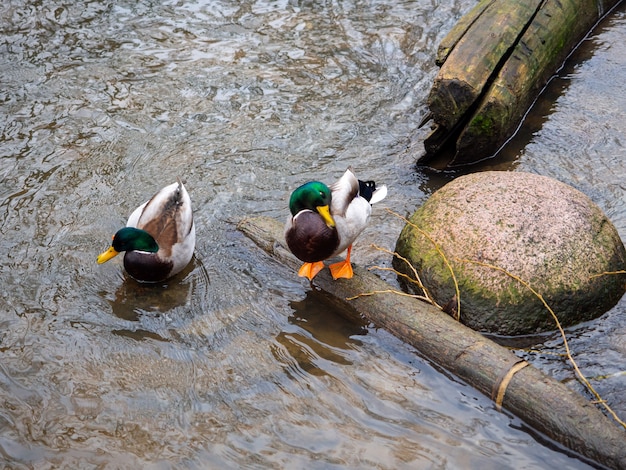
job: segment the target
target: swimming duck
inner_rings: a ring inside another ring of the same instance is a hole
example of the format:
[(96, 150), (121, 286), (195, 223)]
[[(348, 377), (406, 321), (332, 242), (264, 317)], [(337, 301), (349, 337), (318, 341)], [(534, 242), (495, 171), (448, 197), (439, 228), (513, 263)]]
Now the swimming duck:
[(376, 187), (375, 181), (359, 181), (350, 167), (338, 181), (329, 187), (320, 181), (311, 181), (295, 189), (291, 195), (289, 205), (291, 216), (286, 223), (285, 238), (290, 251), (304, 263), (298, 272), (299, 276), (312, 280), (324, 267), (323, 260), (337, 255), (347, 249), (347, 255), (344, 261), (331, 264), (329, 268), (334, 279), (354, 277), (350, 259), (352, 244), (367, 225), (371, 212), (371, 205), (384, 199), (387, 193), (386, 186)]
[(114, 235), (111, 247), (97, 257), (98, 264), (102, 264), (125, 250), (124, 266), (129, 275), (139, 281), (148, 282), (159, 282), (171, 277), (183, 270), (191, 260), (195, 246), (195, 228), (190, 197), (180, 179), (175, 183), (164, 187), (149, 200), (134, 210), (130, 216), (125, 227), (121, 229)]

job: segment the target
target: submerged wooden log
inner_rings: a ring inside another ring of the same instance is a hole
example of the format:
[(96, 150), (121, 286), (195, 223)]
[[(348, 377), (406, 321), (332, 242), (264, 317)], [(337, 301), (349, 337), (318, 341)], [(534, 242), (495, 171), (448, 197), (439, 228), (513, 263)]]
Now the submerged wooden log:
[[(510, 351), (457, 322), (431, 305), (414, 299), (391, 293), (381, 293), (364, 296), (359, 294), (389, 291), (391, 287), (377, 276), (356, 266), (354, 279), (333, 281), (326, 269), (314, 279), (314, 284), (340, 300), (356, 297), (348, 303), (371, 322), (386, 329), (396, 336), (414, 347), (427, 359), (457, 376), (523, 420), (530, 426), (579, 454), (582, 461), (586, 458), (611, 468), (626, 469), (626, 432), (613, 423), (592, 404), (560, 382), (556, 381), (517, 357)], [(296, 271), (300, 263), (287, 249), (283, 239), (283, 223), (268, 217), (243, 219), (237, 228), (273, 257)]]
[(436, 62), (442, 66), (429, 95), (428, 105), (436, 128), (425, 141), (426, 154), (420, 161), (426, 164), (445, 149), (451, 150), (452, 159), (446, 166), (458, 166), (473, 163), (494, 155), (516, 129), (539, 92), (573, 49), (595, 24), (618, 0), (483, 0), (454, 27), (440, 45)]

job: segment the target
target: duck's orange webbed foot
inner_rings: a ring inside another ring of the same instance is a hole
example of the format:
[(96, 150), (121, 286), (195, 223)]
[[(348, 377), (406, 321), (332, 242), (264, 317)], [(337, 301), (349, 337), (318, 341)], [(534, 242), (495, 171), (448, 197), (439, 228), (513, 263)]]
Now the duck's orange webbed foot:
[(324, 267), (324, 263), (320, 261), (318, 262), (308, 263), (304, 263), (300, 268), (298, 272), (298, 276), (307, 278), (311, 281)]
[(349, 279), (353, 277), (353, 270), (350, 262), (346, 261), (335, 263), (329, 266), (333, 279), (345, 278)]
[(343, 261), (332, 264), (329, 267), (332, 277), (336, 280), (340, 278), (344, 278), (349, 279), (353, 277), (353, 271), (350, 260), (352, 245), (348, 247), (346, 259)]

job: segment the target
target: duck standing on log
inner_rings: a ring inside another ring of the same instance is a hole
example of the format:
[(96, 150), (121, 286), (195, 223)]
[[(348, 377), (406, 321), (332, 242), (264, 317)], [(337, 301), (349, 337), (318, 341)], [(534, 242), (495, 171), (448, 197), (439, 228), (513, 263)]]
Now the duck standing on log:
[(97, 257), (98, 264), (102, 264), (125, 250), (124, 266), (129, 275), (138, 281), (147, 282), (157, 282), (165, 280), (180, 272), (190, 263), (195, 247), (195, 228), (190, 197), (180, 179), (176, 183), (166, 186), (154, 195), (151, 199), (135, 209), (128, 219), (126, 227), (122, 228), (114, 235), (111, 247)]
[(377, 188), (374, 181), (359, 181), (350, 167), (338, 181), (329, 187), (318, 181), (311, 181), (295, 189), (291, 195), (289, 204), (291, 215), (285, 227), (285, 238), (290, 251), (304, 263), (297, 274), (312, 280), (324, 267), (323, 261), (339, 254), (347, 249), (347, 255), (344, 261), (331, 264), (329, 268), (334, 279), (343, 278), (349, 279), (354, 276), (350, 260), (352, 244), (368, 223), (371, 212), (371, 205), (384, 199), (387, 193), (386, 185)]

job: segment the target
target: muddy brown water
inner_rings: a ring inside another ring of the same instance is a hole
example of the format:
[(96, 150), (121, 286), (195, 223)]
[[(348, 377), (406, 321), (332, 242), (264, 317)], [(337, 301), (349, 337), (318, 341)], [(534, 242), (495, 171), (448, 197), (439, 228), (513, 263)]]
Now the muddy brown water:
[[(370, 245), (392, 249), (403, 224), (383, 207), (407, 215), (452, 176), (414, 168), (426, 130), (416, 128), (426, 111), (425, 99), (435, 73), (434, 56), (438, 42), (473, 2), (401, 1), (84, 1), (31, 2), (11, 0), (0, 6), (0, 251), (0, 460), (14, 468), (506, 468), (587, 467), (580, 460), (529, 431), (519, 419), (496, 411), (488, 399), (433, 366), (391, 335), (343, 312), (287, 269), (274, 263), (235, 230), (236, 222), (248, 214), (286, 218), (288, 192), (306, 179), (335, 180), (350, 164), (359, 175), (388, 184), (390, 192), (352, 253), (356, 264), (390, 266), (388, 256)], [(479, 167), (534, 172), (554, 177), (584, 191), (607, 212), (624, 238), (626, 234), (625, 190), (626, 92), (623, 78), (626, 20), (623, 6), (609, 17), (553, 83), (501, 160)], [(185, 180), (194, 205), (198, 240), (193, 264), (177, 278), (156, 286), (143, 286), (125, 277), (120, 258), (98, 267), (94, 259), (136, 206), (179, 175)], [(623, 301), (603, 317), (570, 330), (572, 348), (585, 374), (625, 419), (626, 305)], [(545, 335), (532, 343), (539, 352), (518, 351), (544, 370), (580, 390), (556, 335)]]

